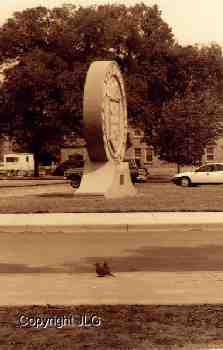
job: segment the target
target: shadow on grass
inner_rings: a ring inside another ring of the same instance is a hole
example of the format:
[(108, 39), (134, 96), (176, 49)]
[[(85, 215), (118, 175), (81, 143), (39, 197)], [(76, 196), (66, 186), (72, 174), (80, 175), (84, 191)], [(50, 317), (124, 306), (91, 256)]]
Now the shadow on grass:
[(47, 193), (36, 195), (34, 196), (39, 197), (51, 198), (55, 197), (59, 198), (57, 197), (64, 198), (72, 198), (74, 197), (74, 193), (64, 193), (58, 192), (60, 193)]

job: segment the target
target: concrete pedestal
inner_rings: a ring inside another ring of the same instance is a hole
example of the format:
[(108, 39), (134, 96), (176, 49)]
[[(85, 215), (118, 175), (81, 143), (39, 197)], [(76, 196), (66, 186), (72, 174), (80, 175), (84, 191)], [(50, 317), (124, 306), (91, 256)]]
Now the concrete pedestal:
[(106, 198), (119, 198), (131, 196), (135, 196), (137, 192), (131, 180), (129, 166), (127, 162), (117, 162), (111, 160), (110, 161), (102, 163), (86, 161), (84, 172), (79, 189), (75, 193), (75, 195), (84, 196), (102, 196)]

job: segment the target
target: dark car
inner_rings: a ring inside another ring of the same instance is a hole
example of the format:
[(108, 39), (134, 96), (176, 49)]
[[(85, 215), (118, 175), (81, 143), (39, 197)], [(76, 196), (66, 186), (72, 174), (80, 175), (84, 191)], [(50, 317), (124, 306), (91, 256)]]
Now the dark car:
[(71, 160), (69, 159), (58, 165), (56, 169), (54, 170), (53, 175), (58, 176), (64, 176), (65, 171), (69, 169), (76, 168), (80, 168), (84, 166), (84, 164), (83, 160)]
[(71, 186), (75, 188), (79, 187), (81, 179), (83, 172), (84, 165), (84, 161), (82, 157), (75, 157), (70, 159), (69, 159), (58, 165), (53, 174), (54, 175), (59, 176), (63, 176), (67, 179), (71, 180)]
[(128, 161), (129, 163), (130, 172), (132, 181), (133, 183), (140, 182), (146, 182), (149, 174), (146, 168), (140, 167), (134, 159)]
[[(76, 159), (70, 159), (60, 164), (55, 170), (53, 174), (59, 176), (63, 176), (67, 179), (69, 179), (72, 187), (77, 188), (79, 187), (83, 173), (84, 169), (84, 160), (79, 158), (74, 158)], [(145, 168), (142, 168), (138, 166), (135, 160), (129, 160), (129, 167), (130, 171), (131, 179), (133, 183), (140, 182), (147, 182), (148, 172)]]

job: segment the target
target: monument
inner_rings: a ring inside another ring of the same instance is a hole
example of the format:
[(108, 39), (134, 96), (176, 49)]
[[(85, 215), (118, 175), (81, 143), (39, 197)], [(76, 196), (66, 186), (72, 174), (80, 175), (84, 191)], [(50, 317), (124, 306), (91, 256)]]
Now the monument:
[(84, 92), (83, 110), (84, 120), (84, 135), (86, 140), (89, 160), (86, 160), (84, 171), (79, 189), (74, 193), (77, 195), (99, 195), (108, 198), (117, 198), (129, 196), (135, 196), (136, 190), (131, 180), (130, 172), (128, 162), (123, 162), (125, 153), (127, 138), (127, 109), (123, 78), (118, 65), (115, 61), (96, 61), (91, 64), (86, 77)]

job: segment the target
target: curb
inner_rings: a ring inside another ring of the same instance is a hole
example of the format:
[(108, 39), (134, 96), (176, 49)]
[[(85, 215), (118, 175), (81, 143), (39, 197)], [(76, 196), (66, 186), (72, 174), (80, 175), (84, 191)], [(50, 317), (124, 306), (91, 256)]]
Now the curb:
[(73, 228), (75, 227), (79, 230), (98, 229), (102, 230), (106, 229), (113, 230), (145, 229), (150, 226), (159, 225), (161, 226), (166, 225), (190, 225), (223, 224), (223, 217), (222, 212), (196, 212), (185, 213), (179, 212), (151, 213), (139, 212), (137, 213), (55, 213), (51, 214), (47, 213), (39, 214), (0, 214), (0, 227), (7, 226), (33, 226), (69, 226)]

